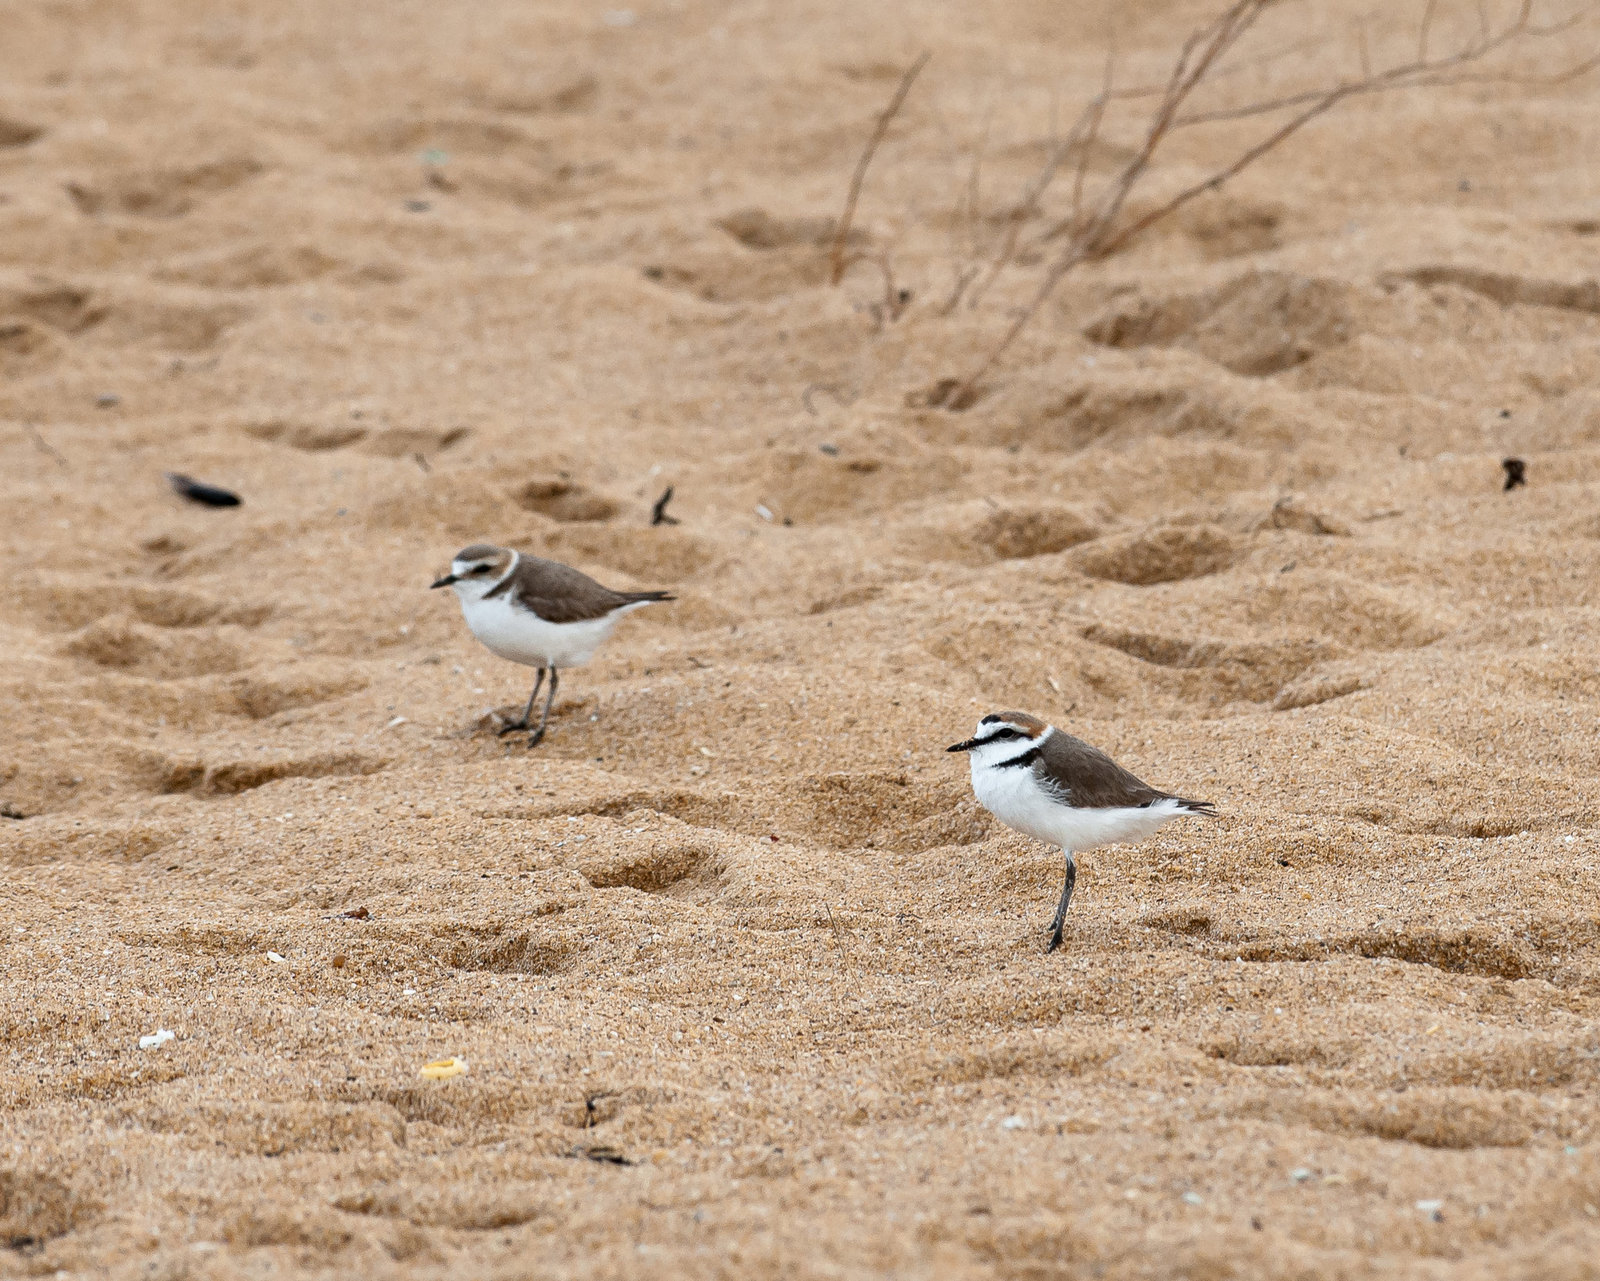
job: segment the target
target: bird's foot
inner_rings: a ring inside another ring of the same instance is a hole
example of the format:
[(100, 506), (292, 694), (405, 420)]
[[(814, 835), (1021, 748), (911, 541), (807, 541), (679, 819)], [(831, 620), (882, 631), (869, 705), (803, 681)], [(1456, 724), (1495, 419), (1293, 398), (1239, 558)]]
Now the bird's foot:
[(528, 721), (524, 719), (519, 721), (506, 724), (497, 731), (497, 735), (502, 737), (511, 733), (528, 730), (529, 726)]
[(543, 740), (546, 732), (544, 727), (540, 727), (535, 732), (530, 735), (527, 745), (530, 749), (536, 746)]

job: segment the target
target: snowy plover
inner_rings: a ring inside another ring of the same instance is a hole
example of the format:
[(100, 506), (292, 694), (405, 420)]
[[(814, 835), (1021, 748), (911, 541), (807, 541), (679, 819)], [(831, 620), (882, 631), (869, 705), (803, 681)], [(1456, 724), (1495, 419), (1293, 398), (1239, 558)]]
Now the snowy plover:
[(609, 589), (577, 570), (557, 562), (524, 555), (512, 549), (482, 544), (467, 547), (455, 555), (449, 573), (431, 584), (431, 588), (454, 587), (467, 624), (477, 639), (501, 658), (540, 669), (522, 719), (501, 729), (501, 734), (528, 729), (534, 703), (548, 671), (549, 686), (540, 721), (527, 745), (536, 746), (544, 735), (557, 685), (558, 669), (585, 665), (624, 614), (648, 604), (676, 599), (664, 591), (620, 592)]
[(1047, 950), (1052, 952), (1061, 943), (1063, 924), (1076, 880), (1074, 854), (1108, 844), (1150, 836), (1167, 821), (1185, 815), (1215, 816), (1213, 803), (1180, 798), (1150, 787), (1096, 748), (1022, 711), (985, 715), (972, 739), (950, 746), (948, 752), (969, 752), (973, 790), (980, 803), (1010, 828), (1061, 847), (1066, 859), (1065, 882)]

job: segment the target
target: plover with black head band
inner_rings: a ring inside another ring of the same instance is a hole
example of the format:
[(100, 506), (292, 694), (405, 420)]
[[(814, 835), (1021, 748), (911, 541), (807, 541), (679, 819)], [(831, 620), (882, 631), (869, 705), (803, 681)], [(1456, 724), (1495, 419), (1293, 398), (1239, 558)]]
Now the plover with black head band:
[(502, 728), (502, 734), (528, 729), (533, 707), (547, 672), (550, 680), (541, 718), (527, 745), (538, 745), (545, 733), (561, 669), (585, 665), (624, 615), (646, 605), (676, 599), (665, 591), (623, 592), (611, 590), (570, 566), (494, 545), (476, 544), (456, 553), (449, 572), (432, 583), (431, 588), (453, 587), (468, 626), (476, 638), (499, 657), (540, 669), (521, 720)]
[(1075, 884), (1075, 854), (1104, 845), (1147, 837), (1170, 820), (1188, 815), (1215, 816), (1213, 803), (1186, 799), (1150, 787), (1096, 748), (1024, 712), (1002, 712), (984, 716), (972, 738), (948, 747), (949, 752), (969, 752), (973, 790), (979, 802), (1010, 828), (1060, 847), (1066, 859), (1065, 883), (1051, 929), (1047, 953), (1060, 945), (1065, 917)]

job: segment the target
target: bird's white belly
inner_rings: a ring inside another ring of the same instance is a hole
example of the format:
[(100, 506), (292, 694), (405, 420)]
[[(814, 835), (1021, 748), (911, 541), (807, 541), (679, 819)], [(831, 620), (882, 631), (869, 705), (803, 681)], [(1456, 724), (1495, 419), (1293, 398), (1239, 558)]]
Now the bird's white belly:
[(580, 666), (588, 662), (597, 648), (610, 634), (619, 619), (637, 605), (626, 606), (600, 618), (580, 622), (550, 623), (523, 608), (512, 606), (500, 596), (462, 604), (464, 617), (475, 637), (499, 657), (528, 666), (566, 668)]
[(973, 791), (981, 804), (1010, 828), (1070, 851), (1083, 851), (1112, 843), (1145, 838), (1184, 811), (1176, 801), (1164, 800), (1147, 807), (1080, 809), (1065, 805), (1041, 788), (1029, 768), (980, 768), (974, 760), (972, 772)]

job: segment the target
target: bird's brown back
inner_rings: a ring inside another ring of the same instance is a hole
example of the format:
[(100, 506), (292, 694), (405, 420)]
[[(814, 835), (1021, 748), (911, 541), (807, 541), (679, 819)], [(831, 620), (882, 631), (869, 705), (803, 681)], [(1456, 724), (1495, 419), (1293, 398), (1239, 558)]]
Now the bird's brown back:
[(488, 597), (504, 595), (512, 602), (526, 608), (548, 623), (584, 622), (603, 617), (627, 604), (675, 599), (665, 591), (621, 592), (610, 589), (578, 570), (560, 563), (523, 554), (514, 573), (488, 593)]

